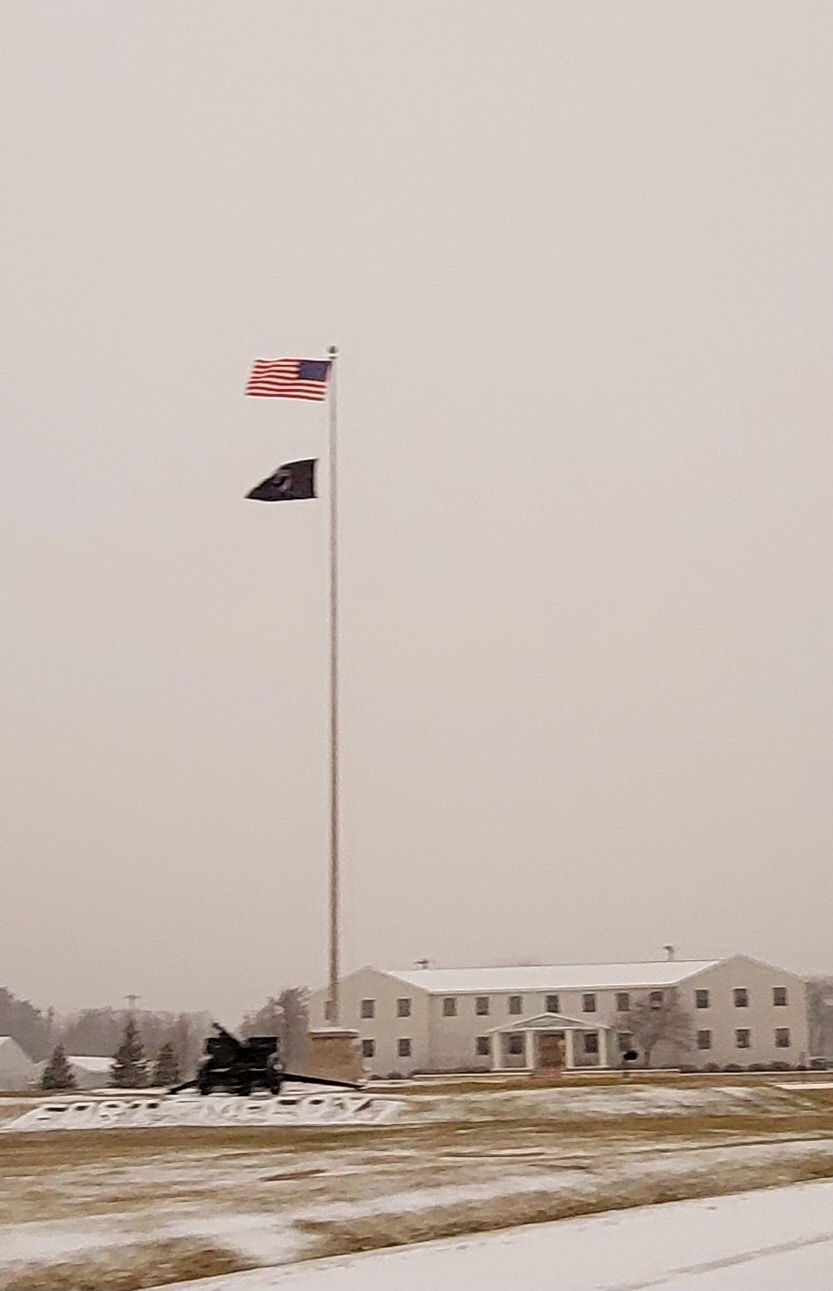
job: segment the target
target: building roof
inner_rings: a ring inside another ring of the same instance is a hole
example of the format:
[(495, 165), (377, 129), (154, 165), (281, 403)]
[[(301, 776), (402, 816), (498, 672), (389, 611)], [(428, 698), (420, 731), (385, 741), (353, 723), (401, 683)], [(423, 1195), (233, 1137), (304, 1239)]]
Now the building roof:
[(672, 986), (687, 978), (719, 964), (720, 960), (702, 961), (665, 961), (634, 963), (561, 965), (478, 968), (453, 968), (400, 970), (385, 970), (390, 975), (430, 994), (495, 993), (511, 991), (541, 991), (615, 989), (631, 989)]
[(610, 1026), (595, 1020), (591, 1022), (585, 1020), (572, 1018), (562, 1014), (549, 1013), (527, 1018), (516, 1018), (501, 1025), (489, 1029), (489, 1033), (503, 1033), (513, 1031), (542, 1030), (546, 1031), (577, 1030), (588, 1031), (611, 1030)]
[(67, 1055), (67, 1062), (72, 1065), (92, 1073), (101, 1072), (109, 1072), (112, 1067), (114, 1059), (111, 1057), (76, 1055)]
[(9, 1055), (16, 1056), (18, 1060), (22, 1058), (28, 1063), (34, 1066), (29, 1055), (23, 1047), (13, 1037), (3, 1034), (0, 1038), (0, 1049), (5, 1050), (8, 1059)]

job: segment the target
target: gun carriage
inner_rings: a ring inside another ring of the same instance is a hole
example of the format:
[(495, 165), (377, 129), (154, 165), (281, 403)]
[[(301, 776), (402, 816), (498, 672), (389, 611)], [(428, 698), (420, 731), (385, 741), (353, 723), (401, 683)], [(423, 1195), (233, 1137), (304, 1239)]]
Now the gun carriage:
[(284, 1082), (323, 1085), (356, 1090), (362, 1088), (358, 1084), (319, 1077), (287, 1072), (280, 1057), (278, 1036), (254, 1036), (243, 1042), (217, 1023), (212, 1023), (216, 1034), (206, 1038), (204, 1055), (193, 1080), (185, 1081), (171, 1089), (171, 1094), (195, 1087), (201, 1095), (208, 1095), (218, 1088), (247, 1098), (254, 1089), (263, 1089), (274, 1095), (280, 1094)]

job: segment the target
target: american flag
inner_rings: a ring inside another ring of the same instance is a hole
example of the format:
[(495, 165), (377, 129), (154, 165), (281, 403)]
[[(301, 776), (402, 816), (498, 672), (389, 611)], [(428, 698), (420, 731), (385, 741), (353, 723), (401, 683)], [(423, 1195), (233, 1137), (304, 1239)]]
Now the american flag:
[(246, 394), (256, 396), (294, 398), (319, 401), (326, 399), (330, 360), (312, 360), (291, 358), (272, 360), (259, 359), (254, 361), (254, 365), (246, 387)]

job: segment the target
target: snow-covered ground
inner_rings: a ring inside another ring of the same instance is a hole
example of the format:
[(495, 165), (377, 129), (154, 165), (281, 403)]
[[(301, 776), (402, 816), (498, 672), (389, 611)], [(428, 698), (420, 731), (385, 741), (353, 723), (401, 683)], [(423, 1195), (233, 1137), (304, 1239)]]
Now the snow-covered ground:
[(703, 1291), (833, 1291), (833, 1180), (701, 1200), (678, 1202), (496, 1232), (469, 1239), (433, 1242), (417, 1246), (176, 1284), (167, 1291), (332, 1291), (504, 1291), (515, 1286), (527, 1291)]
[[(618, 1206), (793, 1182), (833, 1174), (833, 1090), (761, 1084), (651, 1087), (635, 1081), (616, 1088), (532, 1088), (409, 1095), (401, 1090), (402, 1114), (389, 1124), (292, 1126), (227, 1125), (119, 1127), (59, 1133), (15, 1133), (10, 1122), (33, 1111), (33, 1100), (1, 1100), (0, 1177), (0, 1288), (14, 1278), (49, 1286), (49, 1267), (84, 1266), (84, 1285), (120, 1285), (122, 1268), (141, 1269), (144, 1287), (164, 1276), (150, 1244), (187, 1245), (228, 1253), (233, 1267), (294, 1266), (298, 1276), (329, 1267), (316, 1257), (407, 1242), (423, 1243), (446, 1234), (501, 1228), (495, 1242), (514, 1225)], [(107, 1261), (115, 1281), (93, 1281)], [(195, 1277), (178, 1264), (172, 1276)]]

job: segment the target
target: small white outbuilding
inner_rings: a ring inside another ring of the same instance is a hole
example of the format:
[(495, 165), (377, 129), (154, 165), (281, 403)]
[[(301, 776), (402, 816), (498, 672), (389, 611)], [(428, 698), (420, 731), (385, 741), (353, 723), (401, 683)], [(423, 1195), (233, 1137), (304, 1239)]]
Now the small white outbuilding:
[(114, 1058), (108, 1057), (85, 1055), (67, 1055), (67, 1061), (76, 1081), (76, 1088), (85, 1090), (109, 1087)]

